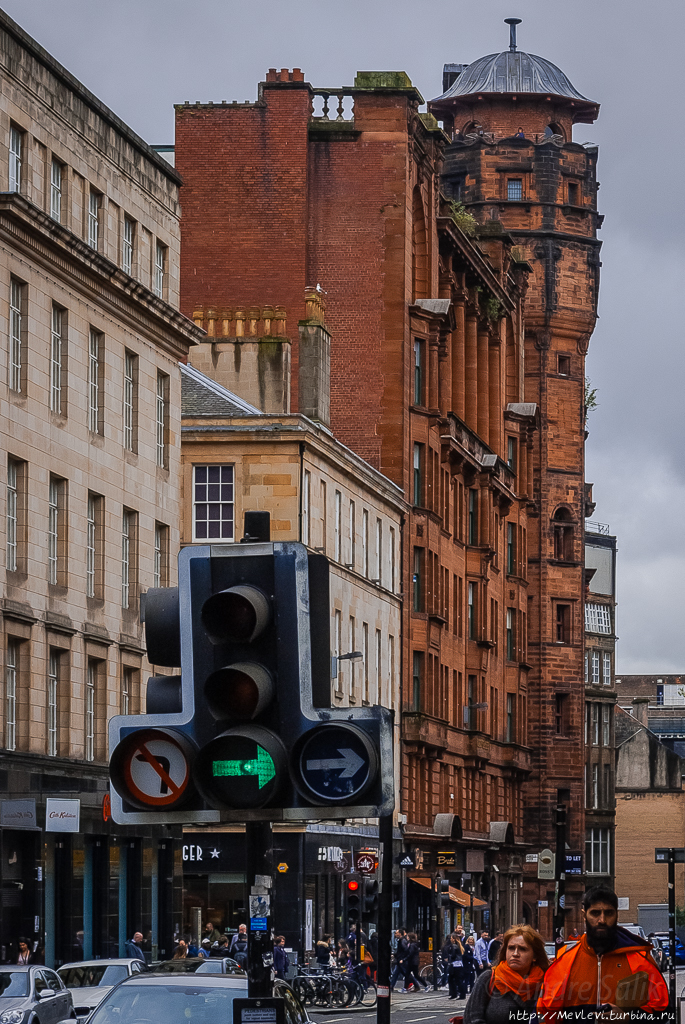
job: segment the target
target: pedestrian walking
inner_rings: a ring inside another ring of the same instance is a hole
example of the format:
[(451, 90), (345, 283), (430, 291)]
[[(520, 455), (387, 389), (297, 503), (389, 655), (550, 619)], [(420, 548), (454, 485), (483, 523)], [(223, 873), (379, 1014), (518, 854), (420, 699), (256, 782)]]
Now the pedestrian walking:
[(464, 962), (464, 948), (456, 933), (452, 933), (448, 942), (445, 946), (446, 956), (448, 964), (448, 975), (449, 999), (466, 999), (466, 973)]
[(285, 937), (281, 935), (276, 937), (274, 946), (273, 957), (273, 964), (276, 977), (286, 981), (286, 973), (289, 967), (289, 959), (285, 949)]
[(229, 950), (223, 955), (230, 955), (242, 968), (246, 967), (247, 963), (248, 938), (246, 925), (240, 924), (237, 934), (236, 932), (231, 941)]
[(403, 928), (398, 928), (395, 932), (396, 945), (393, 954), (393, 965), (390, 980), (390, 990), (393, 991), (396, 983), (400, 977), (403, 979), (403, 988), (406, 988), (406, 967), (409, 948), (409, 944), (406, 935), (406, 930)]
[[(652, 955), (650, 943), (618, 925), (618, 898), (610, 887), (599, 885), (584, 893), (581, 905), (586, 930), (580, 941), (560, 949), (545, 978), (537, 1006), (540, 1019), (552, 1022), (562, 1015), (579, 1021), (599, 1018), (653, 1020), (660, 1019), (669, 1005), (668, 988)], [(599, 1014), (600, 1008), (605, 1009), (607, 1014)]]
[(541, 935), (528, 925), (518, 925), (511, 928), (504, 934), (497, 964), (481, 973), (464, 1010), (463, 1024), (500, 1024), (513, 1020), (531, 1020), (534, 1016), (539, 992), (549, 963)]
[(140, 947), (143, 941), (143, 936), (141, 932), (136, 931), (131, 939), (126, 941), (125, 946), (125, 950), (127, 958), (142, 960), (144, 963), (145, 959), (142, 950)]
[(331, 958), (330, 948), (327, 935), (324, 938), (317, 941), (315, 948), (316, 963), (319, 968), (326, 969), (330, 966)]
[(474, 935), (469, 935), (466, 939), (464, 945), (464, 963), (466, 971), (467, 990), (470, 993), (473, 989), (476, 979), (475, 940)]
[(490, 964), (493, 965), (498, 961), (499, 954), (503, 941), (503, 934), (500, 930), (491, 941), (488, 947), (488, 959)]
[(420, 988), (426, 990), (429, 986), (418, 976), (419, 966), (419, 953), (420, 949), (416, 933), (412, 932), (406, 934), (409, 946), (407, 955), (404, 992)]
[(479, 975), (490, 966), (490, 962), (488, 958), (489, 932), (485, 930), (481, 932), (479, 939), (475, 943), (474, 954), (476, 971)]

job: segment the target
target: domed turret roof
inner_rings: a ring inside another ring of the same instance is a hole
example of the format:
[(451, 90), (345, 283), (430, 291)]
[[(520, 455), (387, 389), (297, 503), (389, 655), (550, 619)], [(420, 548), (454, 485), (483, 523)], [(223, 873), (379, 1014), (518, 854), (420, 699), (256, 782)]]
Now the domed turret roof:
[(577, 91), (567, 77), (556, 65), (541, 57), (523, 52), (510, 50), (480, 58), (466, 68), (440, 99), (468, 96), (478, 93), (534, 93), (552, 95), (588, 102), (587, 98)]
[(430, 102), (428, 109), (437, 112), (455, 107), (461, 101), (471, 97), (498, 94), (509, 94), (521, 97), (527, 94), (537, 94), (567, 101), (576, 108), (574, 120), (594, 120), (598, 114), (599, 105), (581, 94), (559, 68), (547, 59), (518, 50), (516, 40), (516, 28), (521, 19), (510, 18), (505, 20), (510, 27), (510, 50), (483, 56), (469, 65), (446, 65), (445, 70), (452, 69), (459, 72), (443, 94)]

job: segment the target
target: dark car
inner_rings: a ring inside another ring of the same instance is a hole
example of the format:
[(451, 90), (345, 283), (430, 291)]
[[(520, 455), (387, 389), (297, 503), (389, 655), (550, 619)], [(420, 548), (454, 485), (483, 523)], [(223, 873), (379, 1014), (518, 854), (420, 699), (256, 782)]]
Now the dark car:
[(648, 941), (650, 942), (652, 955), (662, 974), (668, 969), (668, 958), (667, 949), (657, 935), (651, 933), (648, 937)]
[(185, 974), (198, 972), (202, 973), (223, 974), (236, 974), (243, 977), (245, 972), (233, 958), (213, 958), (187, 957), (180, 959), (165, 961), (155, 965), (152, 969), (153, 974)]
[[(685, 947), (680, 939), (676, 934), (675, 941), (676, 951), (675, 961), (676, 965), (681, 965), (685, 964)], [(659, 940), (665, 952), (666, 956), (670, 959), (670, 940), (668, 932), (655, 933), (655, 937)]]
[(53, 970), (42, 966), (1, 966), (0, 971), (0, 1020), (5, 1024), (56, 1024), (65, 1019), (74, 1020), (76, 1016), (71, 995), (58, 976)]
[[(151, 973), (126, 979), (108, 993), (87, 1019), (87, 1024), (133, 1024), (144, 1021), (152, 1024), (161, 1021), (165, 1024), (186, 1024), (190, 1020), (195, 1024), (220, 1024), (233, 1020), (233, 999), (247, 996), (247, 978), (243, 975), (155, 974)], [(274, 985), (274, 994), (284, 997), (286, 1024), (308, 1024), (309, 1019), (306, 1012), (286, 984)]]

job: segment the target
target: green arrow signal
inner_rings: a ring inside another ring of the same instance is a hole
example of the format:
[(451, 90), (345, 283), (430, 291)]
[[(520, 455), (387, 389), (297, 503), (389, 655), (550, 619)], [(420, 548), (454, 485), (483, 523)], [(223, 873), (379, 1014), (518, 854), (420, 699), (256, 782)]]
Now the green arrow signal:
[(212, 768), (213, 777), (238, 776), (236, 777), (257, 776), (259, 789), (275, 778), (276, 772), (273, 759), (263, 747), (257, 745), (257, 756), (250, 760), (229, 760), (213, 761)]

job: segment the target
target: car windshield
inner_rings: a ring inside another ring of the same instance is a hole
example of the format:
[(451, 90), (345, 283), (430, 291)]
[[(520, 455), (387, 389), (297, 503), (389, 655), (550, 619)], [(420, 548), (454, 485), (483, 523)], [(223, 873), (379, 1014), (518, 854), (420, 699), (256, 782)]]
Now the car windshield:
[(221, 1021), (232, 1021), (232, 1002), (237, 993), (244, 996), (244, 992), (223, 986), (203, 985), (193, 985), (190, 981), (179, 985), (153, 984), (125, 984), (112, 991), (99, 1006), (90, 1019), (89, 1024), (134, 1024), (138, 1022), (163, 1021), (167, 1024), (185, 1024), (189, 1019), (195, 1024), (216, 1024)]
[(24, 997), (28, 995), (28, 972), (0, 972), (0, 997)]
[(126, 978), (128, 973), (125, 965), (92, 965), (75, 967), (59, 970), (58, 972), (63, 982), (67, 988), (78, 988), (114, 985)]

